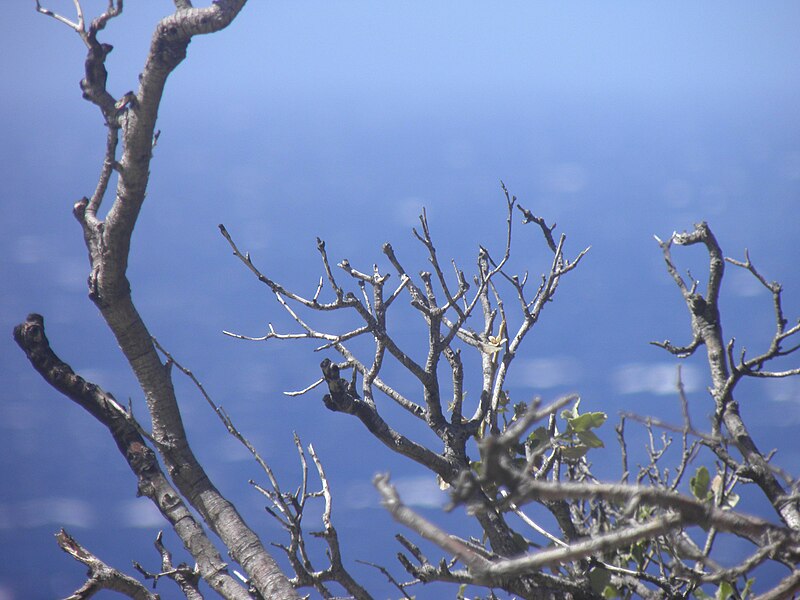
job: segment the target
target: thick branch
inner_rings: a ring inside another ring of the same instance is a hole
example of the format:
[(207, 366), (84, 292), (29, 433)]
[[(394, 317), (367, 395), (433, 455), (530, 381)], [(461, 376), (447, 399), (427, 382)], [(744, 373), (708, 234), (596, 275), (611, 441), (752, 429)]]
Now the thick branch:
[(138, 479), (138, 491), (153, 501), (164, 517), (173, 527), (187, 549), (197, 562), (200, 573), (213, 589), (225, 598), (245, 600), (250, 596), (228, 573), (226, 565), (200, 525), (194, 518), (179, 494), (172, 486), (160, 468), (154, 453), (147, 444), (134, 420), (116, 401), (113, 397), (95, 384), (88, 382), (74, 373), (70, 366), (59, 359), (52, 350), (45, 334), (43, 319), (40, 315), (31, 314), (26, 321), (15, 328), (14, 335), (16, 342), (25, 352), (32, 365), (50, 385), (83, 408), (109, 430), (119, 450)]
[(668, 490), (652, 487), (618, 484), (584, 483), (557, 483), (526, 478), (516, 484), (516, 493), (512, 495), (513, 501), (518, 505), (529, 501), (602, 498), (619, 505), (628, 505), (627, 512), (639, 506), (655, 506), (680, 514), (685, 525), (695, 524), (707, 528), (713, 526), (722, 531), (726, 531), (745, 538), (756, 544), (765, 543), (770, 536), (785, 537), (788, 531), (760, 518), (718, 508), (712, 504), (703, 502)]
[(473, 545), (447, 533), (434, 524), (403, 504), (395, 488), (390, 484), (388, 475), (377, 475), (372, 481), (381, 494), (383, 505), (391, 514), (395, 520), (416, 532), (456, 558), (469, 568), (469, 574), (454, 573), (442, 564), (437, 568), (433, 568), (419, 551), (414, 552), (416, 558), (423, 563), (422, 568), (414, 567), (407, 563), (406, 568), (427, 578), (422, 581), (440, 580), (503, 588), (526, 599), (587, 598), (598, 598), (593, 592), (574, 582), (540, 572), (527, 572), (525, 577), (506, 577), (502, 574), (493, 571), (495, 565), (503, 564), (505, 561), (494, 562), (484, 549)]
[(452, 464), (440, 455), (419, 444), (407, 438), (390, 427), (380, 416), (375, 407), (360, 399), (347, 381), (339, 377), (339, 368), (328, 359), (324, 359), (321, 364), (321, 368), (330, 392), (324, 396), (323, 401), (326, 407), (335, 412), (342, 412), (355, 415), (377, 439), (393, 450), (425, 466), (441, 476), (444, 480), (449, 481), (458, 473), (458, 467)]
[(663, 535), (681, 526), (681, 515), (672, 514), (663, 516), (649, 521), (647, 523), (633, 526), (575, 543), (569, 546), (547, 550), (517, 558), (500, 561), (493, 564), (489, 567), (489, 574), (503, 577), (523, 575), (542, 568), (561, 565), (573, 561), (589, 557), (609, 551), (617, 551), (641, 540)]
[[(712, 381), (712, 393), (715, 403), (715, 429), (723, 422), (733, 441), (747, 463), (748, 476), (756, 482), (786, 524), (793, 529), (800, 530), (800, 512), (796, 501), (787, 499), (786, 492), (770, 468), (766, 458), (758, 448), (741, 417), (738, 403), (732, 394), (739, 375), (730, 372), (726, 347), (724, 342), (718, 300), (725, 264), (719, 244), (707, 224), (703, 222), (695, 225), (693, 232), (672, 235), (666, 243), (658, 240), (669, 271), (681, 291), (690, 313), (694, 340), (692, 349), (700, 343), (705, 344)], [(688, 288), (677, 272), (670, 254), (670, 248), (673, 243), (683, 245), (704, 244), (709, 254), (709, 273), (705, 297), (696, 291), (696, 284)]]
[[(152, 419), (153, 437), (177, 488), (228, 547), (233, 558), (240, 563), (257, 589), (266, 597), (293, 597), (295, 592), (254, 533), (245, 524), (233, 505), (225, 499), (213, 485), (194, 455), (187, 440), (168, 369), (161, 363), (148, 330), (133, 304), (126, 274), (132, 233), (144, 200), (149, 178), (155, 125), (167, 77), (185, 58), (188, 46), (193, 36), (218, 31), (229, 25), (245, 4), (245, 0), (219, 0), (206, 8), (198, 9), (181, 7), (177, 12), (162, 19), (156, 27), (136, 94), (130, 93), (114, 105), (122, 130), (123, 151), (117, 167), (119, 175), (114, 201), (104, 221), (98, 221), (87, 214), (88, 200), (78, 201), (74, 211), (83, 228), (91, 263), (90, 296), (102, 313), (133, 370), (144, 393)], [(105, 89), (103, 58), (95, 56), (98, 51), (90, 42), (85, 90)], [(107, 122), (111, 109), (104, 100), (99, 102)], [(99, 208), (99, 201), (93, 201), (92, 209)], [(121, 12), (122, 5), (119, 1), (116, 6)]]

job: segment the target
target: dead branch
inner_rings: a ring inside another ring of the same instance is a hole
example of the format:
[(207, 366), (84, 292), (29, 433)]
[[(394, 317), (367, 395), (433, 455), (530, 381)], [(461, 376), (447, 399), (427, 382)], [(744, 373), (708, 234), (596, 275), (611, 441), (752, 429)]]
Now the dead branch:
[[(707, 357), (713, 385), (711, 392), (715, 402), (715, 419), (712, 435), (717, 437), (722, 424), (726, 428), (733, 443), (743, 457), (742, 473), (757, 483), (783, 521), (794, 530), (800, 530), (800, 511), (796, 501), (786, 501), (787, 493), (771, 470), (765, 457), (757, 446), (740, 414), (738, 402), (734, 399), (733, 392), (740, 377), (748, 368), (744, 359), (739, 370), (729, 360), (731, 346), (724, 343), (718, 299), (723, 278), (725, 261), (718, 243), (707, 223), (696, 224), (693, 231), (681, 234), (675, 233), (665, 242), (658, 240), (669, 272), (682, 294), (690, 314), (694, 341), (690, 347), (693, 351), (701, 343), (707, 348)], [(705, 296), (697, 292), (696, 285), (687, 286), (677, 271), (671, 256), (670, 249), (673, 244), (684, 246), (704, 244), (709, 256), (709, 272)], [(777, 310), (778, 329), (771, 348), (763, 358), (756, 359), (752, 366), (760, 368), (766, 361), (778, 355), (783, 333), (784, 321), (781, 308)], [(778, 299), (774, 301), (780, 306), (779, 289), (774, 287)], [(749, 270), (752, 266), (748, 260), (743, 266)], [(672, 352), (669, 342), (665, 342), (663, 346)]]
[(80, 544), (62, 528), (56, 536), (59, 547), (76, 560), (86, 565), (89, 569), (88, 577), (84, 585), (67, 598), (67, 600), (87, 600), (101, 590), (111, 590), (125, 595), (135, 600), (158, 600), (159, 596), (151, 593), (138, 581), (109, 566), (95, 556)]
[(163, 532), (159, 531), (155, 539), (154, 545), (161, 557), (161, 571), (157, 573), (152, 573), (147, 570), (138, 562), (134, 562), (134, 566), (145, 578), (153, 580), (153, 588), (155, 589), (159, 579), (165, 577), (171, 579), (176, 583), (187, 600), (203, 600), (203, 596), (200, 592), (198, 584), (200, 579), (200, 572), (195, 568), (191, 568), (182, 563), (177, 566), (173, 566), (171, 553), (164, 545), (162, 540)]
[[(149, 178), (156, 121), (167, 77), (185, 58), (188, 45), (194, 36), (221, 30), (231, 23), (244, 5), (245, 0), (219, 0), (207, 8), (197, 9), (181, 4), (176, 12), (164, 18), (157, 24), (148, 55), (140, 76), (137, 92), (127, 92), (117, 102), (106, 89), (105, 59), (112, 46), (97, 41), (97, 35), (112, 17), (117, 17), (122, 11), (122, 2), (109, 2), (109, 8), (85, 30), (82, 15), (72, 26), (87, 45), (86, 75), (81, 84), (85, 98), (100, 107), (107, 129), (121, 129), (122, 146), (120, 160), (115, 160), (117, 140), (111, 132), (98, 186), (92, 199), (83, 198), (75, 204), (74, 214), (82, 226), (91, 264), (90, 297), (100, 310), (130, 365), (144, 394), (152, 420), (153, 440), (178, 490), (225, 543), (231, 554), (250, 576), (259, 592), (265, 596), (281, 594), (288, 598), (296, 596), (287, 580), (254, 533), (249, 529), (233, 506), (213, 485), (189, 447), (168, 369), (161, 363), (148, 330), (133, 303), (126, 274), (132, 234), (144, 200)], [(118, 170), (119, 176), (114, 198), (104, 220), (96, 219), (111, 169)]]
[(95, 384), (86, 381), (55, 355), (45, 334), (43, 317), (32, 313), (25, 322), (17, 326), (14, 331), (15, 341), (25, 352), (32, 365), (49, 384), (88, 412), (109, 430), (120, 452), (137, 478), (139, 492), (152, 500), (166, 520), (171, 524), (186, 548), (197, 562), (200, 573), (213, 589), (226, 598), (248, 599), (246, 591), (228, 573), (227, 566), (206, 534), (160, 468), (154, 452), (140, 433), (140, 428), (131, 415), (122, 408), (111, 395)]

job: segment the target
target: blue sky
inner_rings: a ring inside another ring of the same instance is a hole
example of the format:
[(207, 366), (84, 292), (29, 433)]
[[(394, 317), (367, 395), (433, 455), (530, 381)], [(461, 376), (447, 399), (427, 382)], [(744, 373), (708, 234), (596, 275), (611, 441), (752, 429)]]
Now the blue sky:
[[(470, 266), (478, 243), (498, 246), (503, 224), (500, 182), (568, 235), (568, 253), (593, 246), (584, 264), (563, 283), (559, 296), (531, 337), (511, 389), (519, 399), (579, 390), (586, 406), (614, 414), (622, 408), (675, 414), (669, 382), (675, 363), (647, 343), (654, 338), (685, 341), (689, 323), (653, 240), (706, 218), (729, 256), (742, 257), (745, 246), (768, 278), (784, 281), (787, 314), (800, 313), (797, 225), (800, 220), (800, 37), (800, 6), (792, 2), (753, 3), (479, 3), (252, 2), (226, 32), (192, 41), (187, 61), (171, 76), (163, 103), (149, 195), (135, 234), (130, 270), (135, 300), (158, 339), (201, 378), (287, 479), (296, 478), (291, 430), (315, 446), (327, 466), (338, 501), (334, 516), (353, 559), (384, 554), (393, 568), (392, 526), (367, 485), (373, 472), (389, 469), (422, 508), (438, 501), (423, 473), (377, 446), (355, 422), (323, 410), (318, 394), (288, 401), (279, 392), (304, 387), (318, 376), (319, 357), (306, 347), (235, 342), (220, 335), (223, 329), (259, 336), (269, 322), (291, 327), (269, 295), (234, 261), (215, 226), (223, 222), (266, 273), (312, 294), (320, 270), (313, 239), (323, 237), (332, 256), (369, 268), (387, 239), (421, 269), (425, 260), (409, 232), (420, 209), (426, 206), (440, 254)], [(51, 342), (74, 368), (144, 411), (135, 383), (85, 293), (86, 260), (80, 231), (70, 213), (73, 202), (94, 188), (105, 135), (97, 111), (79, 97), (84, 48), (74, 32), (34, 12), (32, 3), (14, 2), (0, 44), (3, 210), (1, 324), (7, 334), (0, 350), (4, 397), (0, 407), (0, 477), (15, 484), (0, 490), (0, 548), (23, 544), (14, 560), (0, 560), (0, 599), (53, 597), (79, 582), (84, 570), (59, 553), (51, 535), (63, 523), (98, 554), (120, 567), (154, 558), (150, 544), (159, 523), (134, 492), (135, 483), (102, 429), (39, 381), (9, 337), (12, 326), (33, 310), (45, 315)], [(224, 434), (190, 386), (178, 383), (192, 439), (219, 484), (269, 538), (279, 535), (246, 482), (256, 469)], [(109, 59), (110, 89), (117, 96), (135, 87), (154, 24), (171, 3), (130, 3), (102, 38), (116, 46)], [(796, 465), (800, 451), (789, 432), (798, 426), (798, 383), (745, 386), (739, 398), (765, 446), (778, 436), (787, 440), (781, 465)], [(727, 334), (756, 350), (772, 332), (769, 296), (730, 268), (723, 296)], [(519, 266), (537, 273), (545, 268), (543, 248), (529, 230), (518, 227)], [(709, 413), (701, 361), (687, 365), (698, 423)], [(702, 277), (702, 255), (688, 251), (675, 257)], [(381, 596), (381, 580), (357, 568)], [(53, 0), (51, 8), (70, 12), (72, 2)], [(618, 459), (610, 448), (606, 467), (612, 476)], [(106, 2), (85, 2), (87, 16)]]

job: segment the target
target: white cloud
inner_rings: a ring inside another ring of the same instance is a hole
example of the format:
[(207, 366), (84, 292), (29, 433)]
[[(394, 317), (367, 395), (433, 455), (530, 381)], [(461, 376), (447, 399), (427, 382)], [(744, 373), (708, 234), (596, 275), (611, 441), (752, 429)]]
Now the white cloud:
[(107, 391), (113, 386), (115, 381), (116, 381), (114, 372), (110, 369), (94, 367), (81, 367), (79, 364), (76, 368), (76, 373), (86, 380), (100, 386)]
[(0, 405), (0, 429), (6, 429), (20, 431), (31, 431), (42, 419), (41, 410), (33, 403), (27, 402), (17, 402), (9, 400)]
[(87, 287), (87, 278), (89, 271), (85, 259), (77, 257), (68, 257), (54, 261), (56, 267), (55, 280), (64, 291), (84, 291)]
[(573, 385), (580, 380), (582, 370), (579, 362), (571, 357), (547, 357), (549, 358), (526, 359), (518, 360), (515, 366), (515, 377), (519, 385), (540, 389), (551, 388), (566, 385)]
[[(668, 395), (677, 394), (677, 365), (673, 363), (630, 363), (618, 367), (614, 374), (614, 383), (618, 392), (624, 394), (636, 394), (647, 393), (659, 395)], [(686, 392), (693, 392), (701, 387), (701, 379), (699, 371), (691, 365), (683, 364), (681, 370), (683, 384)]]
[(49, 245), (48, 240), (42, 236), (30, 235), (22, 235), (15, 240), (15, 244), (12, 253), (14, 261), (19, 264), (33, 264), (44, 261), (50, 257)]
[[(445, 503), (448, 495), (439, 488), (435, 477), (431, 476), (403, 477), (393, 478), (390, 483), (395, 486), (403, 503), (410, 507), (427, 508), (441, 508)], [(345, 491), (343, 498), (344, 504), (352, 509), (375, 508), (380, 507), (379, 493), (371, 483), (361, 481), (351, 484)]]
[(578, 193), (586, 187), (587, 179), (586, 171), (580, 164), (574, 163), (561, 163), (551, 167), (546, 174), (545, 178), (547, 187), (552, 191), (557, 193), (570, 194)]
[(668, 206), (675, 208), (684, 208), (691, 204), (694, 194), (693, 186), (687, 181), (680, 179), (674, 179), (667, 182), (662, 189), (662, 194), (664, 199)]
[(733, 293), (738, 296), (743, 297), (753, 297), (761, 294), (766, 293), (766, 289), (750, 272), (740, 268), (731, 269), (730, 266), (726, 272), (726, 282)]
[(62, 289), (68, 291), (83, 291), (86, 287), (86, 281), (89, 271), (86, 260), (83, 255), (71, 256), (64, 256), (59, 253), (59, 249), (52, 239), (45, 236), (35, 235), (22, 235), (15, 239), (11, 253), (12, 259), (16, 264), (27, 265), (40, 263), (47, 264), (53, 268), (53, 276), (55, 281)]
[(769, 382), (767, 389), (770, 396), (773, 400), (780, 402), (800, 402), (800, 380), (796, 377), (788, 377), (773, 380)]
[(231, 436), (223, 436), (216, 445), (216, 449), (214, 455), (216, 459), (224, 463), (229, 463), (250, 461), (254, 460), (252, 454), (236, 439)]
[(0, 526), (14, 528), (31, 528), (53, 524), (66, 527), (75, 527), (88, 528), (93, 526), (96, 520), (94, 512), (88, 502), (72, 498), (51, 497), (32, 499), (21, 503), (16, 506), (6, 506), (2, 512), (3, 517), (0, 521)]
[(370, 508), (379, 506), (378, 492), (371, 483), (361, 481), (349, 485), (344, 491), (342, 498), (343, 503), (349, 508), (354, 509), (359, 509)]
[[(398, 224), (408, 227), (419, 227), (419, 217), (422, 213), (425, 203), (423, 199), (415, 197), (407, 197), (394, 204), (393, 210), (395, 219)], [(427, 215), (430, 217), (430, 210)]]
[(264, 362), (247, 361), (238, 363), (233, 374), (239, 387), (245, 394), (263, 397), (268, 394), (273, 393), (274, 389), (275, 374), (273, 368), (268, 364)]
[(139, 498), (125, 501), (120, 503), (117, 507), (117, 512), (119, 516), (119, 521), (122, 525), (127, 527), (151, 529), (166, 526), (166, 521), (152, 502), (149, 499)]
[(428, 508), (439, 508), (446, 502), (446, 495), (439, 487), (435, 477), (431, 476), (415, 477), (399, 478), (393, 482), (404, 503), (410, 506)]

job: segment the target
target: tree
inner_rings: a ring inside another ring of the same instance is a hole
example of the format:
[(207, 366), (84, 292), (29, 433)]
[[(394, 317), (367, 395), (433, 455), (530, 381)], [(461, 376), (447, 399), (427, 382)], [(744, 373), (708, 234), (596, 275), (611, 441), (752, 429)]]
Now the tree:
[[(686, 346), (660, 341), (663, 350), (682, 358), (705, 350), (712, 382), (713, 420), (708, 433), (692, 425), (679, 377), (676, 392), (683, 405), (684, 422), (675, 426), (650, 416), (623, 415), (616, 429), (624, 468), (617, 483), (600, 483), (589, 460), (604, 446), (597, 432), (609, 415), (581, 407), (578, 396), (566, 396), (548, 404), (511, 399), (504, 383), (524, 340), (555, 296), (562, 278), (578, 267), (587, 250), (568, 254), (565, 235), (519, 203), (503, 186), (507, 231), (499, 252), (480, 245), (474, 269), (464, 270), (454, 261), (452, 272), (441, 263), (425, 212), (414, 234), (427, 252), (431, 270), (415, 274), (388, 243), (382, 247), (390, 272), (344, 261), (333, 267), (323, 240), (317, 242), (323, 274), (311, 298), (291, 291), (260, 270), (257, 259), (240, 250), (233, 235), (219, 226), (236, 257), (264, 284), (297, 325), (295, 332), (267, 331), (259, 340), (311, 339), (338, 361), (323, 359), (320, 379), (302, 393), (325, 386), (324, 407), (359, 420), (378, 441), (429, 470), (451, 494), (453, 508), (465, 505), (479, 526), (483, 540), (453, 536), (406, 506), (386, 474), (374, 479), (387, 511), (412, 534), (399, 536), (402, 566), (417, 584), (438, 581), (530, 598), (679, 597), (715, 589), (718, 597), (748, 597), (754, 571), (768, 560), (787, 566), (788, 574), (761, 597), (781, 598), (800, 587), (797, 565), (799, 515), (793, 478), (773, 465), (752, 438), (732, 393), (743, 378), (797, 376), (800, 368), (772, 369), (774, 362), (796, 351), (800, 323), (790, 326), (783, 312), (781, 286), (768, 281), (748, 259), (726, 261), (749, 272), (773, 297), (775, 331), (768, 349), (750, 359), (723, 337), (719, 300), (726, 260), (707, 224), (658, 242), (667, 267), (687, 306), (693, 338)], [(133, 231), (147, 191), (158, 112), (167, 77), (183, 60), (192, 37), (221, 30), (236, 18), (245, 1), (221, 1), (201, 10), (176, 0), (176, 12), (158, 23), (137, 90), (115, 98), (107, 88), (105, 60), (112, 48), (97, 38), (108, 23), (122, 14), (122, 1), (110, 1), (105, 12), (87, 24), (77, 0), (74, 21), (37, 4), (37, 9), (75, 30), (88, 48), (82, 94), (101, 111), (107, 135), (105, 156), (95, 193), (76, 202), (74, 212), (83, 229), (90, 260), (89, 294), (115, 336), (144, 393), (151, 422), (149, 430), (107, 392), (73, 372), (51, 349), (41, 315), (32, 315), (15, 329), (15, 338), (37, 370), (51, 384), (106, 426), (137, 479), (139, 492), (151, 499), (182, 541), (195, 566), (173, 565), (170, 551), (157, 539), (163, 572), (144, 574), (145, 578), (172, 578), (187, 598), (200, 597), (200, 579), (222, 597), (298, 598), (297, 588), (315, 588), (324, 598), (343, 590), (352, 597), (367, 598), (370, 594), (350, 574), (333, 524), (328, 480), (317, 453), (297, 442), (304, 484), (296, 493), (286, 493), (256, 449), (186, 368), (155, 340), (134, 305), (126, 273)], [(289, 536), (278, 561), (207, 475), (188, 443), (171, 376), (177, 368), (196, 383), (231, 435), (245, 445), (265, 471), (270, 487), (260, 487)], [(85, 585), (74, 597), (88, 597), (99, 588), (114, 589), (135, 597), (153, 597), (144, 585), (103, 563), (64, 531), (58, 544), (92, 569)], [(550, 254), (540, 281), (510, 271), (513, 243), (520, 236), (513, 224), (519, 214)], [(329, 565), (315, 567), (302, 519), (311, 498), (324, 499), (322, 538), (327, 546)], [(672, 247), (701, 245), (707, 250), (709, 274), (704, 291), (693, 278), (686, 282), (672, 257)], [(427, 445), (408, 438), (383, 416), (383, 402), (392, 402), (429, 428), (439, 441)], [(632, 472), (625, 430), (631, 419), (644, 427), (651, 440), (642, 465)], [(773, 512), (766, 519), (736, 510), (742, 484), (758, 490)], [(723, 567), (717, 556), (726, 535), (744, 540), (735, 564)], [(414, 318), (424, 332), (412, 350), (398, 340), (398, 312), (404, 328)], [(313, 323), (337, 312), (355, 316), (359, 323), (345, 332)], [(245, 575), (232, 574), (208, 533), (215, 534)], [(528, 517), (539, 505), (559, 528), (547, 532)], [(411, 537), (421, 536), (439, 548), (441, 555), (428, 559)], [(412, 593), (386, 566), (379, 566), (402, 595)], [(104, 219), (98, 215), (115, 177), (114, 197)], [(465, 409), (466, 390), (480, 390), (472, 412)], [(318, 476), (321, 489), (310, 489), (308, 455)], [(672, 448), (671, 432), (679, 436), (681, 448)], [(404, 300), (412, 309), (402, 314)]]

